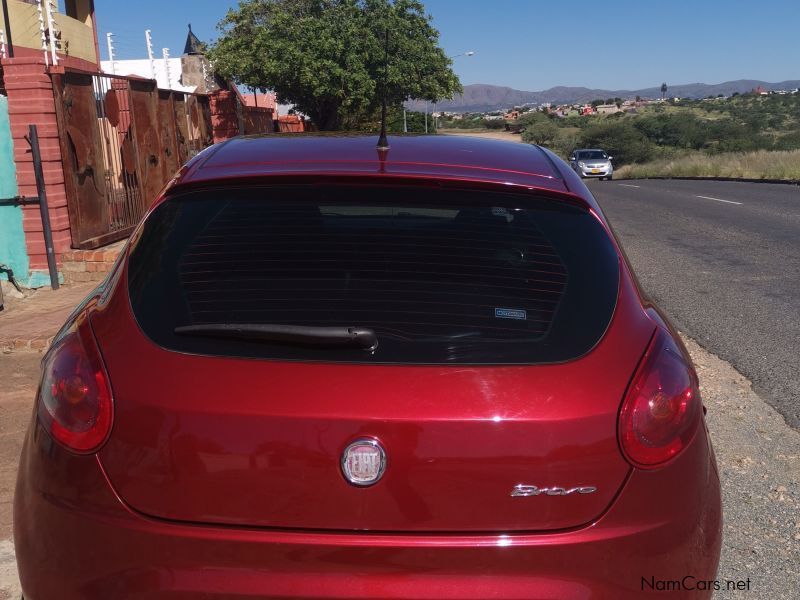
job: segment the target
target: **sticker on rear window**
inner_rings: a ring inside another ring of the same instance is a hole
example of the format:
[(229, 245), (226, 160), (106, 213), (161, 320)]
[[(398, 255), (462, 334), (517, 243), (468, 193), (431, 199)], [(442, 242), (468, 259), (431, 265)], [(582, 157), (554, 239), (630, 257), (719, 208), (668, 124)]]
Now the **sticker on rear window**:
[(525, 310), (519, 309), (495, 308), (495, 318), (501, 318), (523, 320), (527, 320), (527, 314)]

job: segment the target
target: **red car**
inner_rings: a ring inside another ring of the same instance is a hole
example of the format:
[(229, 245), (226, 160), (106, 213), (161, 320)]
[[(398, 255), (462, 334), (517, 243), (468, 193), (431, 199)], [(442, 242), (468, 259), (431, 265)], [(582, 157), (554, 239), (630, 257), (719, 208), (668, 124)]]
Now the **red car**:
[(535, 146), (452, 136), (390, 137), (390, 150), (376, 151), (374, 137), (269, 136), (234, 139), (197, 155), (168, 186), (135, 232), (108, 279), (75, 311), (46, 354), (36, 409), (24, 444), (15, 499), (14, 536), (22, 586), (28, 600), (242, 598), (633, 598), (670, 589), (673, 597), (707, 598), (717, 570), (721, 540), (720, 487), (694, 368), (676, 333), (643, 294), (599, 206), (575, 173), (554, 154)]

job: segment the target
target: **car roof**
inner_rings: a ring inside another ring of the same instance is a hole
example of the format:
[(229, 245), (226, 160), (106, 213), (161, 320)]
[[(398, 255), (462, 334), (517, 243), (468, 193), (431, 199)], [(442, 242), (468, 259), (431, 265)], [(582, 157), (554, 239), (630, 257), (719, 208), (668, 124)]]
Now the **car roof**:
[(541, 148), (527, 144), (459, 135), (389, 135), (389, 150), (380, 153), (376, 147), (377, 135), (267, 134), (268, 135), (238, 137), (211, 147), (200, 154), (183, 169), (175, 184), (189, 184), (235, 178), (256, 178), (261, 176), (310, 174), (331, 175), (382, 175), (495, 182), (527, 186), (561, 192), (570, 192), (563, 175), (548, 152)]

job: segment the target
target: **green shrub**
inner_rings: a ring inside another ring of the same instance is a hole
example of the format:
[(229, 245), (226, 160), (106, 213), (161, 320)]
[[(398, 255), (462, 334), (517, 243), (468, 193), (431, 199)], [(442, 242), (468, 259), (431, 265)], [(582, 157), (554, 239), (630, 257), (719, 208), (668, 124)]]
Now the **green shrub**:
[(621, 121), (617, 120), (596, 124), (581, 131), (579, 146), (587, 148), (601, 148), (614, 157), (616, 165), (621, 165), (631, 163), (648, 161), (654, 154), (654, 144), (643, 134), (628, 121)]
[(535, 122), (527, 125), (525, 130), (522, 134), (522, 141), (542, 145), (550, 145), (552, 141), (556, 138), (559, 133), (560, 129), (556, 124), (549, 120)]

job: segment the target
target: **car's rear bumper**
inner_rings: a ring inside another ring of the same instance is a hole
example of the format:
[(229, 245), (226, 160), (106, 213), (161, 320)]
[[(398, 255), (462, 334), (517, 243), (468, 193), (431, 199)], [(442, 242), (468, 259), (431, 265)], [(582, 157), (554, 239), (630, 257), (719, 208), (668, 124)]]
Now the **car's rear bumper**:
[[(133, 512), (113, 493), (95, 456), (77, 457), (64, 453), (38, 427), (36, 434), (26, 441), (15, 503), (15, 541), (21, 580), (26, 600), (155, 598), (159, 599), (218, 598), (637, 598), (659, 581), (699, 581), (715, 579), (721, 540), (721, 513), (718, 476), (703, 432), (675, 463), (657, 473), (634, 471), (612, 507), (596, 522), (575, 530), (547, 534), (421, 535), (304, 532), (217, 527), (163, 522)], [(706, 598), (708, 594), (690, 590), (669, 597)], [(536, 497), (524, 499), (535, 510)]]

